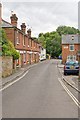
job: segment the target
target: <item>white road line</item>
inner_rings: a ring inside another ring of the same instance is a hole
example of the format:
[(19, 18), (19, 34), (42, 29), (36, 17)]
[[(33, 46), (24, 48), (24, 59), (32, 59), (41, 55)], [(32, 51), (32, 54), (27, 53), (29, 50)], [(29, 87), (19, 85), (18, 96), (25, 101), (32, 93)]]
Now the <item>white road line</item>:
[(59, 81), (65, 90), (75, 103), (80, 109), (80, 103), (76, 98), (69, 90), (64, 84), (61, 80), (62, 79), (58, 78)]
[(6, 89), (10, 86), (17, 82), (25, 76), (29, 71), (26, 71), (23, 75), (14, 81), (7, 85), (1, 89), (0, 88), (0, 92)]
[(66, 80), (64, 76), (62, 76), (62, 79), (71, 86), (76, 90), (79, 92), (80, 92), (80, 90), (76, 87), (74, 86), (76, 85), (71, 84), (67, 79)]

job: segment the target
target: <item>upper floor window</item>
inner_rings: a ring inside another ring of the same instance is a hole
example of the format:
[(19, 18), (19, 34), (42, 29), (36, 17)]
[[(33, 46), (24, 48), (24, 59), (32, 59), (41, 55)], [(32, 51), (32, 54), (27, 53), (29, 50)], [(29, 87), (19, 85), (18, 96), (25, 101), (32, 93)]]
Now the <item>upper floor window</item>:
[(28, 46), (29, 48), (29, 43), (30, 39), (28, 37)]
[(23, 34), (23, 46), (25, 46), (25, 36)]
[(72, 36), (72, 40), (74, 40), (74, 36)]
[(16, 41), (18, 45), (20, 42), (20, 35), (18, 30), (16, 33)]
[(70, 51), (74, 51), (74, 45), (69, 45), (69, 49)]

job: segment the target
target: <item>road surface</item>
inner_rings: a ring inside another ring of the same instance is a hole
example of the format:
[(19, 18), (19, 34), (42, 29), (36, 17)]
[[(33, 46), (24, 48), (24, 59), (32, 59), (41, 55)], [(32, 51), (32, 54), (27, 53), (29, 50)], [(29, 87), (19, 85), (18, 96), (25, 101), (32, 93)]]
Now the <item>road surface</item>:
[(66, 92), (59, 81), (60, 77), (59, 72), (57, 66), (57, 60), (48, 60), (44, 61), (31, 68), (25, 76), (20, 80), (14, 84), (3, 91), (2, 98), (2, 110), (3, 118), (78, 118), (78, 108), (76, 104), (75, 103)]

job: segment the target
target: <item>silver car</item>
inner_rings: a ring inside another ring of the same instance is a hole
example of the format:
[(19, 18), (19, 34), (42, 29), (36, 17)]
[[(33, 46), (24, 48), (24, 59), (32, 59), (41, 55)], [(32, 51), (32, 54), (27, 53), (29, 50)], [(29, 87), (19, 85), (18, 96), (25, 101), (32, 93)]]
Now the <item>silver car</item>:
[(70, 74), (74, 74), (78, 75), (79, 73), (79, 65), (78, 61), (69, 61), (65, 63), (64, 68), (64, 75)]

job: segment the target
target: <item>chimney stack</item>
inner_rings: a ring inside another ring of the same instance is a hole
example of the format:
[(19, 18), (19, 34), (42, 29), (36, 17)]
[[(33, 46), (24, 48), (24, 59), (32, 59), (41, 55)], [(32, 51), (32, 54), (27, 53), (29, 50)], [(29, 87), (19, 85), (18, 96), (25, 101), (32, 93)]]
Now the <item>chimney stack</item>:
[(29, 29), (27, 30), (28, 36), (30, 39), (31, 37), (31, 29)]
[(16, 27), (17, 27), (17, 23), (18, 19), (16, 15), (17, 14), (12, 14), (11, 18), (10, 16), (11, 22), (11, 24)]
[(22, 23), (21, 28), (21, 29), (25, 34), (26, 32), (26, 27), (25, 23)]

